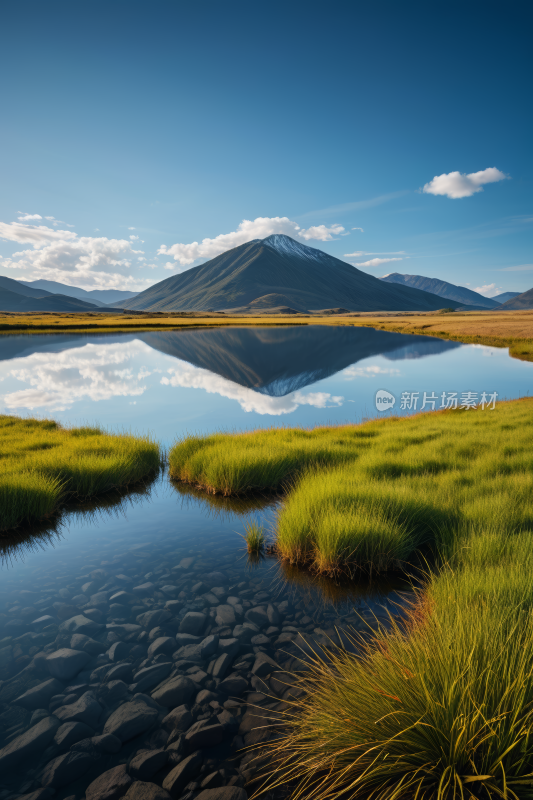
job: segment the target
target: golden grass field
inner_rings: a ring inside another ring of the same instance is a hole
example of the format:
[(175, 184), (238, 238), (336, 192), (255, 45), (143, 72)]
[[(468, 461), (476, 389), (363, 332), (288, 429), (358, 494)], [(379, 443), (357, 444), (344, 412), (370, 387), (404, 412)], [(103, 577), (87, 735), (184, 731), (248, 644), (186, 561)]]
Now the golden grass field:
[(511, 356), (524, 360), (533, 360), (533, 310), (519, 311), (492, 311), (443, 313), (439, 312), (390, 312), (376, 313), (370, 312), (339, 315), (261, 315), (251, 316), (216, 313), (206, 314), (191, 312), (153, 313), (114, 315), (106, 314), (0, 313), (0, 333), (49, 333), (61, 331), (106, 332), (121, 331), (128, 332), (158, 329), (163, 330), (194, 327), (227, 326), (336, 325), (366, 326), (397, 332), (436, 336), (446, 339), (509, 348)]

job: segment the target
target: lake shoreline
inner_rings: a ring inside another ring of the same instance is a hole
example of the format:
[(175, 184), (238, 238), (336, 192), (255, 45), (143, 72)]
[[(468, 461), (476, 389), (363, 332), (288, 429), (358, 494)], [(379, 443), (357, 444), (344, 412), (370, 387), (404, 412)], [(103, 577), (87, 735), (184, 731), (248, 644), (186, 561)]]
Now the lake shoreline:
[(119, 332), (129, 333), (139, 331), (226, 327), (268, 327), (314, 325), (371, 327), (387, 331), (437, 337), (458, 342), (508, 348), (511, 356), (520, 360), (533, 361), (533, 310), (527, 311), (482, 311), (445, 313), (439, 312), (355, 312), (348, 314), (315, 315), (252, 316), (238, 315), (204, 314), (200, 312), (146, 313), (111, 318), (108, 314), (34, 314), (0, 313), (0, 334), (25, 333), (54, 333), (64, 331), (96, 333)]

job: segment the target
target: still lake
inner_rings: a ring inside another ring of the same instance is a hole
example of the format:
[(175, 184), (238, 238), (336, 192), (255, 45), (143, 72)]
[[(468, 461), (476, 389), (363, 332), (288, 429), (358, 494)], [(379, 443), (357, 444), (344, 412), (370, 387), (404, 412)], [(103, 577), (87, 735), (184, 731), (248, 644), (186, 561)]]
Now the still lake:
[[(232, 707), (234, 694), (251, 704), (273, 705), (268, 693), (283, 697), (283, 688), (263, 684), (251, 668), (261, 652), (283, 663), (296, 655), (296, 640), (301, 633), (323, 644), (339, 627), (361, 627), (405, 602), (408, 587), (400, 581), (341, 586), (282, 568), (273, 557), (250, 563), (240, 537), (248, 520), (257, 519), (270, 530), (275, 526), (276, 505), (263, 501), (232, 503), (204, 497), (170, 482), (164, 474), (143, 490), (64, 512), (56, 523), (0, 542), (0, 800), (31, 793), (43, 785), (54, 787), (58, 797), (82, 797), (91, 780), (143, 750), (164, 750), (170, 730), (164, 718), (177, 703), (167, 697), (153, 708), (157, 721), (133, 737), (116, 722), (116, 711), (130, 702), (154, 703), (149, 696), (168, 676), (183, 675), (194, 688), (183, 695), (197, 721), (206, 720), (222, 729), (219, 742), (199, 743), (204, 758), (200, 773), (173, 793), (176, 798), (195, 790), (215, 771), (209, 787), (233, 781), (240, 785), (251, 775), (246, 759), (227, 761), (254, 737), (243, 722), (246, 709)], [(71, 334), (0, 337), (0, 414), (48, 416), (68, 425), (96, 423), (109, 429), (148, 433), (168, 447), (182, 434), (288, 425), (299, 426), (352, 423), (380, 415), (375, 406), (376, 390), (386, 390), (396, 398), (394, 413), (409, 414), (422, 407), (424, 394), (436, 397), (438, 409), (443, 395), (497, 395), (497, 401), (528, 395), (533, 385), (533, 364), (510, 358), (507, 350), (353, 327), (285, 327), (225, 328), (104, 335)], [(51, 679), (40, 653), (50, 654), (61, 648), (83, 652), (78, 669), (66, 666), (54, 685), (17, 704), (17, 697)], [(203, 641), (209, 633), (225, 643), (202, 657), (180, 649)], [(116, 732), (123, 746), (115, 754), (91, 740), (105, 729)], [(161, 784), (179, 758), (174, 752), (148, 780)], [(50, 727), (37, 744), (27, 741), (37, 725)], [(72, 767), (64, 754), (86, 752)], [(221, 717), (229, 708), (234, 721)]]

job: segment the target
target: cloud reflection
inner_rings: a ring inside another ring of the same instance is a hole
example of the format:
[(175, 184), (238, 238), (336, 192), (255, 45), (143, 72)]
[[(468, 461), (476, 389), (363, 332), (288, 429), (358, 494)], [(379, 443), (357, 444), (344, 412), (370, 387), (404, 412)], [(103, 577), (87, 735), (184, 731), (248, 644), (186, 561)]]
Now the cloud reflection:
[(315, 392), (305, 393), (299, 390), (290, 393), (282, 397), (265, 395), (249, 389), (204, 369), (192, 366), (186, 362), (180, 362), (179, 365), (168, 370), (170, 377), (162, 377), (161, 384), (168, 386), (203, 389), (211, 394), (216, 394), (229, 399), (236, 400), (244, 411), (277, 416), (293, 412), (300, 406), (308, 405), (318, 408), (338, 407), (342, 405), (345, 397), (332, 395), (325, 392)]
[(51, 353), (37, 352), (22, 358), (13, 359), (10, 363), (12, 368), (7, 375), (27, 384), (32, 387), (6, 394), (2, 399), (5, 407), (11, 410), (44, 408), (51, 411), (60, 411), (70, 408), (77, 400), (88, 399), (97, 402), (120, 396), (138, 396), (144, 393), (146, 386), (142, 381), (152, 373), (143, 367), (139, 371), (131, 362), (140, 355), (149, 357), (154, 351), (141, 341), (133, 341), (125, 344), (109, 344), (103, 345), (87, 344), (82, 347)]

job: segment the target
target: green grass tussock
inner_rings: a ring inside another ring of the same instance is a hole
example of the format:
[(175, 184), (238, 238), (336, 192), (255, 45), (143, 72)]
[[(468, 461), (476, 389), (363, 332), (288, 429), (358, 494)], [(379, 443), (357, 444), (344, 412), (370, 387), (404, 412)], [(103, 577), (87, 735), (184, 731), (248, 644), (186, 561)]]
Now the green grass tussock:
[(502, 534), (533, 528), (533, 400), (525, 399), (497, 405), (495, 409), (454, 411), (422, 414), (408, 418), (385, 418), (360, 425), (313, 429), (273, 429), (240, 434), (219, 434), (182, 440), (170, 451), (170, 470), (172, 477), (223, 495), (288, 488), (286, 499), (278, 515), (277, 551), (292, 563), (309, 565), (320, 572), (331, 574), (359, 569), (380, 572), (402, 567), (421, 547), (450, 559), (458, 547), (480, 532)]
[(266, 543), (266, 537), (263, 528), (256, 522), (254, 521), (246, 525), (246, 533), (242, 536), (246, 543), (248, 554), (257, 554), (262, 552)]
[(265, 783), (268, 788), (293, 782), (293, 797), (308, 800), (371, 798), (375, 800), (440, 800), (484, 798), (524, 799), (533, 797), (533, 622), (531, 580), (526, 587), (526, 570), (510, 558), (502, 570), (475, 574), (468, 567), (457, 572), (447, 571), (433, 580), (418, 608), (413, 608), (408, 625), (396, 625), (367, 642), (359, 641), (360, 657), (355, 657), (340, 649), (333, 652), (330, 662), (317, 659), (299, 681), (308, 693), (304, 703), (294, 704), (288, 713), (285, 735), (274, 744)]
[(39, 520), (55, 512), (61, 504), (70, 499), (86, 499), (117, 488), (123, 488), (144, 478), (158, 469), (162, 461), (159, 446), (148, 437), (136, 437), (128, 435), (110, 435), (97, 428), (64, 429), (51, 420), (24, 419), (10, 416), (0, 416), (0, 530), (9, 530), (27, 522)]

